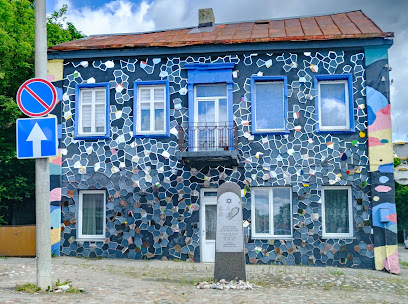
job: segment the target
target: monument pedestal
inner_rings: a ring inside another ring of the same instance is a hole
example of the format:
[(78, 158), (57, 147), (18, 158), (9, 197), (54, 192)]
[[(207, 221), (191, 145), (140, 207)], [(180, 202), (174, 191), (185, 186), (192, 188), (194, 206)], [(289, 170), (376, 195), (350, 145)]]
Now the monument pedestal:
[(214, 279), (218, 281), (224, 279), (227, 281), (235, 280), (236, 281), (241, 280), (246, 281), (246, 274), (245, 267), (246, 263), (245, 260), (245, 256), (243, 252), (215, 252)]

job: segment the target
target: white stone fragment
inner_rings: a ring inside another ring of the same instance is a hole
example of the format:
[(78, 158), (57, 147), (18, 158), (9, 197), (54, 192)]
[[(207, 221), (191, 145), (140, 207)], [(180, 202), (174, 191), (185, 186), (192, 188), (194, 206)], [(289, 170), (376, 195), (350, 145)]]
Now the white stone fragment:
[(113, 68), (114, 66), (114, 62), (111, 60), (105, 62), (105, 66), (108, 68)]
[(82, 67), (87, 68), (89, 65), (88, 61), (81, 61), (80, 64)]

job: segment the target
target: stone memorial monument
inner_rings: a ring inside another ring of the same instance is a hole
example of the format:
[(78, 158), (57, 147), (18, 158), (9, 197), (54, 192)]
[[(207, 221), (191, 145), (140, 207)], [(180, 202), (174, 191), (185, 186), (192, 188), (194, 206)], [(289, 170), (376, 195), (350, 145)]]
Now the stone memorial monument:
[(237, 184), (230, 182), (226, 182), (218, 188), (217, 199), (217, 217), (215, 255), (214, 279), (218, 281), (224, 279), (228, 281), (233, 280), (242, 280), (246, 281), (245, 260), (244, 249), (243, 219), (241, 197), (241, 189)]

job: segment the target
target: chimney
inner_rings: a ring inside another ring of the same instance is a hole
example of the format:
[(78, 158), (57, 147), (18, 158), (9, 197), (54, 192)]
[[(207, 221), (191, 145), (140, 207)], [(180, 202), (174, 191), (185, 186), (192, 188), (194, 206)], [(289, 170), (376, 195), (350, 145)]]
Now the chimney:
[(214, 15), (213, 10), (212, 8), (207, 8), (205, 9), (199, 9), (198, 12), (199, 23), (198, 27), (200, 28), (201, 27), (213, 26), (215, 23), (215, 19)]

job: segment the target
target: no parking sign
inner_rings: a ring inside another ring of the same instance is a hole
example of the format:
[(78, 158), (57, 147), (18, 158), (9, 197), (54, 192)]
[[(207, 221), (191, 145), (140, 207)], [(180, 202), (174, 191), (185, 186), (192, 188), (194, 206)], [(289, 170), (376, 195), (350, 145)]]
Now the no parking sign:
[(57, 102), (57, 93), (55, 87), (49, 82), (43, 79), (32, 78), (28, 80), (21, 85), (17, 93), (16, 100), (17, 98), (17, 103), (21, 111), (28, 116), (33, 117), (40, 117), (45, 115), (52, 111), (55, 106)]

